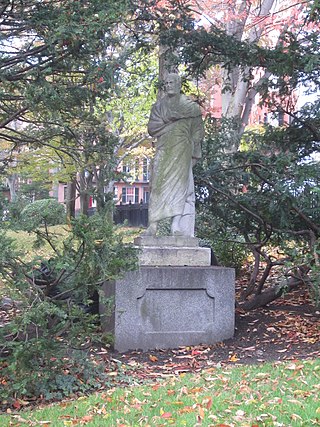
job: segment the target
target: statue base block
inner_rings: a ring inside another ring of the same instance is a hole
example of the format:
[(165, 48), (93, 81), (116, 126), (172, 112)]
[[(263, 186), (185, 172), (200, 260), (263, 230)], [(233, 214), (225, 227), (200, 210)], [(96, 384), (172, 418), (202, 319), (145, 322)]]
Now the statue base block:
[(153, 247), (143, 247), (139, 255), (139, 264), (142, 266), (211, 266), (211, 249), (209, 248), (196, 247), (192, 248), (184, 247), (169, 247), (165, 248)]
[(199, 247), (199, 239), (193, 237), (173, 236), (158, 237), (148, 236), (135, 238), (134, 242), (141, 250), (139, 254), (139, 265), (144, 266), (211, 266), (211, 249), (209, 248)]
[(157, 247), (161, 248), (166, 247), (199, 247), (199, 239), (194, 237), (176, 236), (163, 236), (159, 237), (153, 236), (140, 236), (134, 239), (134, 244), (138, 246), (149, 247)]
[(182, 346), (205, 344), (210, 345), (230, 338), (234, 335), (235, 287), (234, 269), (210, 266), (187, 267), (177, 266), (173, 267), (167, 266), (155, 267), (151, 266), (141, 266), (139, 270), (127, 273), (123, 279), (110, 283), (105, 283), (104, 288), (106, 297), (114, 297), (114, 309), (112, 314), (107, 315), (105, 305), (102, 307), (101, 314), (104, 331), (114, 333), (115, 339), (114, 347), (117, 351), (160, 349), (176, 348)]

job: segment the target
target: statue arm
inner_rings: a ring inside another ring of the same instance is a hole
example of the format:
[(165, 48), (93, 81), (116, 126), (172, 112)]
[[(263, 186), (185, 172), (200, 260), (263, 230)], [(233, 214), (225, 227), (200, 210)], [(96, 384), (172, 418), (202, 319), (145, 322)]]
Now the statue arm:
[(174, 127), (176, 121), (181, 118), (177, 112), (173, 112), (158, 102), (158, 103), (154, 104), (152, 108), (148, 124), (148, 133), (153, 137), (159, 137), (169, 131)]
[(191, 137), (193, 144), (193, 154), (192, 156), (195, 161), (194, 160), (194, 164), (197, 160), (201, 158), (201, 144), (203, 140), (204, 136), (204, 126), (202, 118), (202, 116), (200, 115), (194, 118), (193, 119), (193, 120), (191, 128)]
[(167, 123), (165, 123), (164, 119), (161, 114), (159, 105), (155, 104), (152, 108), (148, 124), (148, 132), (152, 137), (156, 137), (161, 136), (164, 132), (167, 125)]

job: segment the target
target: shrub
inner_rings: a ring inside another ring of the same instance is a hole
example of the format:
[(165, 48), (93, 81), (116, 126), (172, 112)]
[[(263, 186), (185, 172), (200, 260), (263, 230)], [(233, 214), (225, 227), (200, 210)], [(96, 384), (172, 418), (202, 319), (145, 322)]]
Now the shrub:
[(4, 232), (0, 232), (0, 279), (5, 285), (5, 294), (18, 302), (17, 310), (12, 310), (10, 322), (0, 327), (0, 383), (7, 386), (0, 388), (0, 400), (6, 400), (9, 404), (17, 398), (37, 397), (42, 396), (46, 399), (57, 398), (99, 387), (105, 379), (98, 366), (84, 349), (101, 339), (97, 317), (88, 310), (95, 294), (99, 292), (104, 281), (116, 279), (124, 271), (135, 269), (137, 264), (135, 247), (123, 243), (123, 236), (103, 217), (96, 215), (90, 218), (82, 216), (73, 221), (69, 235), (62, 243), (59, 236), (44, 232), (39, 235), (39, 229), (34, 230), (38, 238), (38, 244), (48, 241), (55, 254), (49, 259), (40, 259), (36, 256), (30, 261), (21, 260), (21, 254), (17, 253), (13, 241)]
[(65, 210), (63, 205), (59, 203), (54, 199), (42, 199), (29, 204), (22, 210), (20, 224), (21, 222), (21, 228), (27, 231), (32, 231), (37, 227), (54, 225), (61, 224), (65, 222)]
[(7, 213), (6, 218), (9, 222), (10, 223), (10, 227), (14, 227), (19, 226), (19, 225), (21, 218), (21, 214), (23, 210), (26, 206), (27, 204), (26, 200), (25, 200), (21, 198), (18, 198), (14, 201), (12, 201), (8, 202)]

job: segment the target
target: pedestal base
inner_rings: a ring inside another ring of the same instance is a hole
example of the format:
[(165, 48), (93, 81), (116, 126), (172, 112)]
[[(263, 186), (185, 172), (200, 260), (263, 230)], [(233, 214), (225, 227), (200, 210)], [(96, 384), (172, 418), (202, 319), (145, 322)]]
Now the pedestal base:
[(115, 349), (121, 352), (138, 349), (146, 350), (160, 348), (175, 348), (180, 346), (204, 344), (212, 344), (232, 337), (234, 333), (235, 293), (234, 269), (219, 267), (141, 267), (138, 271), (130, 272), (121, 280), (117, 280), (114, 284), (106, 283), (105, 288), (106, 296), (110, 296), (114, 291), (114, 315), (108, 318), (109, 322), (103, 322), (106, 331), (114, 331), (115, 339)]

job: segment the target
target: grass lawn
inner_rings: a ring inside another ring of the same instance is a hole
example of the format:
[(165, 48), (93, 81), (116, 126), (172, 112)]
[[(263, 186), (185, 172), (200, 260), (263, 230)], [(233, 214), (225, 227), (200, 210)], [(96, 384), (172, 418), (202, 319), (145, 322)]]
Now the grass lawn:
[[(15, 240), (16, 246), (18, 250), (22, 252), (23, 259), (27, 261), (32, 259), (36, 256), (47, 258), (53, 253), (53, 251), (49, 244), (46, 243), (43, 247), (35, 249), (33, 245), (36, 239), (36, 235), (33, 233), (29, 233), (21, 230), (17, 231), (11, 230), (10, 229), (6, 231), (8, 236)], [(69, 231), (67, 225), (57, 225), (55, 226), (51, 226), (48, 228), (50, 233), (57, 235), (62, 242), (67, 236)]]
[(241, 366), (215, 367), (204, 371), (200, 374), (171, 376), (159, 382), (143, 386), (119, 387), (97, 394), (55, 404), (31, 411), (26, 409), (16, 414), (8, 414), (0, 416), (0, 426), (26, 425), (35, 426), (106, 426), (210, 426), (214, 427), (231, 426), (253, 427), (260, 426), (295, 427), (320, 425), (320, 359), (312, 361), (294, 361), (282, 363)]

